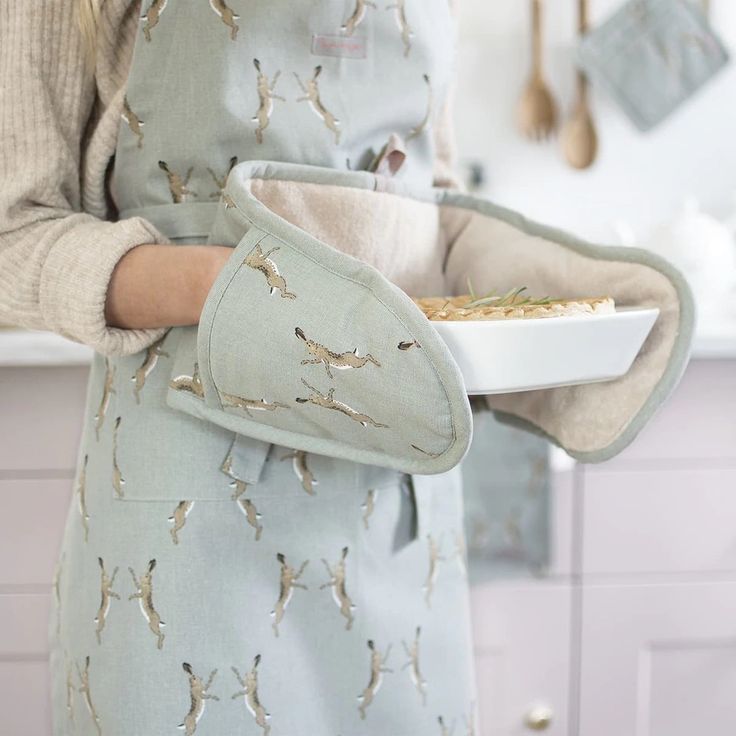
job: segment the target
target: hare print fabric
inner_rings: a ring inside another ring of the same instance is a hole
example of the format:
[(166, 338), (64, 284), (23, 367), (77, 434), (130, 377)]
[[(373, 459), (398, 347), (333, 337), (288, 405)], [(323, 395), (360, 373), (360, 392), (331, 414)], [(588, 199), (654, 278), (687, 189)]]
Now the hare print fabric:
[[(49, 629), (54, 734), (116, 736), (133, 733), (260, 734), (441, 734), (454, 725), (456, 733), (473, 733), (475, 697), (459, 467), (435, 476), (414, 476), (245, 438), (202, 422), (182, 420), (178, 432), (166, 431), (153, 417), (173, 413), (164, 406), (170, 366), (180, 334), (172, 330), (158, 347), (160, 357), (140, 390), (133, 379), (147, 355), (94, 361), (78, 472), (55, 573)], [(111, 396), (101, 423), (98, 412), (105, 391)], [(157, 484), (164, 465), (170, 482)], [(115, 477), (126, 480), (118, 493)]]
[[(255, 174), (245, 161), (233, 171), (210, 233), (211, 241), (234, 245), (233, 252), (209, 293), (198, 326), (186, 329), (175, 353), (167, 401), (170, 406), (192, 416), (257, 439), (363, 463), (372, 463), (411, 473), (446, 472), (463, 458), (472, 434), (470, 409), (461, 375), (446, 346), (408, 296), (373, 267), (343, 253), (281, 217), (252, 196), (249, 183)], [(309, 166), (310, 174), (331, 170)]]
[[(199, 365), (195, 329), (172, 328), (160, 342), (134, 356), (107, 358), (97, 354), (92, 363), (77, 472), (56, 566), (49, 627), (53, 736), (121, 736), (175, 733), (200, 736), (247, 733), (265, 736), (402, 736), (477, 732), (459, 467), (427, 478), (250, 436), (166, 404), (172, 392), (194, 406), (208, 406), (212, 376), (208, 365)], [(252, 159), (310, 163), (348, 171), (367, 167), (393, 132), (405, 140), (408, 159), (396, 175), (423, 185), (432, 182), (432, 115), (442, 101), (452, 70), (453, 31), (447, 1), (179, 0), (143, 0), (114, 162), (112, 186), (121, 219), (136, 211), (158, 225), (176, 243), (205, 242), (219, 206), (229, 209), (224, 190), (235, 166)], [(222, 384), (218, 410), (240, 421), (298, 414), (339, 432), (386, 433), (388, 421), (342, 390), (345, 376), (382, 375), (391, 363), (361, 337), (344, 343), (297, 310), (308, 293), (276, 242), (263, 241), (241, 266), (258, 298), (294, 310), (287, 334), (300, 380), (289, 398)], [(392, 347), (399, 357), (417, 359), (398, 345), (412, 339), (400, 334)]]
[(404, 142), (407, 159), (395, 176), (417, 185), (431, 182), (434, 158), (433, 121), (448, 91), (455, 62), (456, 23), (447, 0), (347, 0), (343, 1), (275, 0), (271, 2), (142, 0), (140, 26), (128, 79), (114, 166), (119, 177), (129, 183), (114, 194), (121, 216), (150, 205), (209, 203), (218, 200), (228, 174), (235, 163), (250, 159), (296, 161), (345, 170), (370, 168), (391, 134)]

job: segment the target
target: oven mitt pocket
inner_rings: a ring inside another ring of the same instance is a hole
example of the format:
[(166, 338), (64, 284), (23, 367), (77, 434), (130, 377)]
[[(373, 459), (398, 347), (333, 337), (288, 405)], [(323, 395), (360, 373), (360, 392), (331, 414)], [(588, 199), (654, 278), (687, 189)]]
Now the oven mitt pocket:
[(592, 296), (612, 296), (617, 306), (658, 307), (660, 311), (655, 324), (627, 374), (613, 381), (484, 396), (485, 400), (500, 421), (540, 434), (565, 449), (572, 457), (585, 462), (598, 462), (616, 455), (631, 442), (678, 383), (688, 361), (694, 331), (695, 309), (691, 291), (682, 275), (667, 261), (643, 249), (589, 244), (564, 232), (538, 224), (472, 195), (449, 192), (442, 199), (442, 219), (452, 241), (445, 266), (449, 294), (467, 294), (469, 277), (475, 293), (500, 292), (525, 285), (531, 295), (565, 298)]
[(176, 352), (167, 399), (167, 405), (252, 438), (305, 451), (417, 473), (440, 473), (458, 464), (467, 451), (472, 433), (472, 416), (462, 377), (447, 347), (408, 296), (371, 265), (343, 253), (277, 215), (249, 193), (247, 181), (237, 176), (237, 167), (231, 172), (207, 242), (236, 246), (207, 296), (199, 326), (185, 330)]

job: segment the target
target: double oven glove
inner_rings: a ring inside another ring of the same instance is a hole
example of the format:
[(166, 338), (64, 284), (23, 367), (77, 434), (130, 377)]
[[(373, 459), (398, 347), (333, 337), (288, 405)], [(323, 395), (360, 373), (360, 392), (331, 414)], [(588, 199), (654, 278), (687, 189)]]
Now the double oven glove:
[(250, 192), (247, 175), (238, 176), (246, 162), (231, 171), (207, 242), (235, 247), (208, 294), (198, 327), (185, 328), (177, 345), (167, 397), (167, 405), (247, 437), (300, 450), (393, 468), (406, 473), (435, 474), (456, 466), (467, 452), (472, 433), (472, 415), (461, 374), (447, 347), (408, 296), (372, 266), (342, 252), (276, 214)]
[(610, 295), (618, 307), (658, 307), (660, 311), (656, 323), (628, 372), (617, 380), (482, 397), (499, 420), (546, 437), (581, 462), (598, 462), (611, 458), (628, 446), (678, 384), (689, 357), (695, 322), (695, 307), (692, 294), (682, 274), (665, 260), (644, 249), (590, 244), (556, 229), (536, 223), (474, 195), (449, 192), (441, 200), (442, 217), (451, 241), (446, 263), (447, 290), (452, 294), (467, 293), (469, 277), (476, 293), (526, 286), (532, 295), (567, 298)]

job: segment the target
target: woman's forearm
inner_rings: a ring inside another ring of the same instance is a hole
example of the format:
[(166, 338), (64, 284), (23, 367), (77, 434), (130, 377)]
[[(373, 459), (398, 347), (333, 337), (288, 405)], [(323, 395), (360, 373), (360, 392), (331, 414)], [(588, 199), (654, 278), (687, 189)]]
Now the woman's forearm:
[(142, 244), (128, 251), (116, 265), (108, 286), (105, 310), (106, 320), (109, 326), (130, 329), (193, 325), (198, 323), (205, 299), (215, 279), (232, 252), (232, 247), (204, 245)]

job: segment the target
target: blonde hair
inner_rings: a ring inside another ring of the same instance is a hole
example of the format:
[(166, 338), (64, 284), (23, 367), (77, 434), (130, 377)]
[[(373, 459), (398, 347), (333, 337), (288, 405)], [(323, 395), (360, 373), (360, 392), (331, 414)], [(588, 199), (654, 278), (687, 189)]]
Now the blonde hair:
[(95, 65), (97, 33), (101, 0), (77, 0), (78, 24), (82, 39), (86, 67), (88, 72), (93, 70)]

